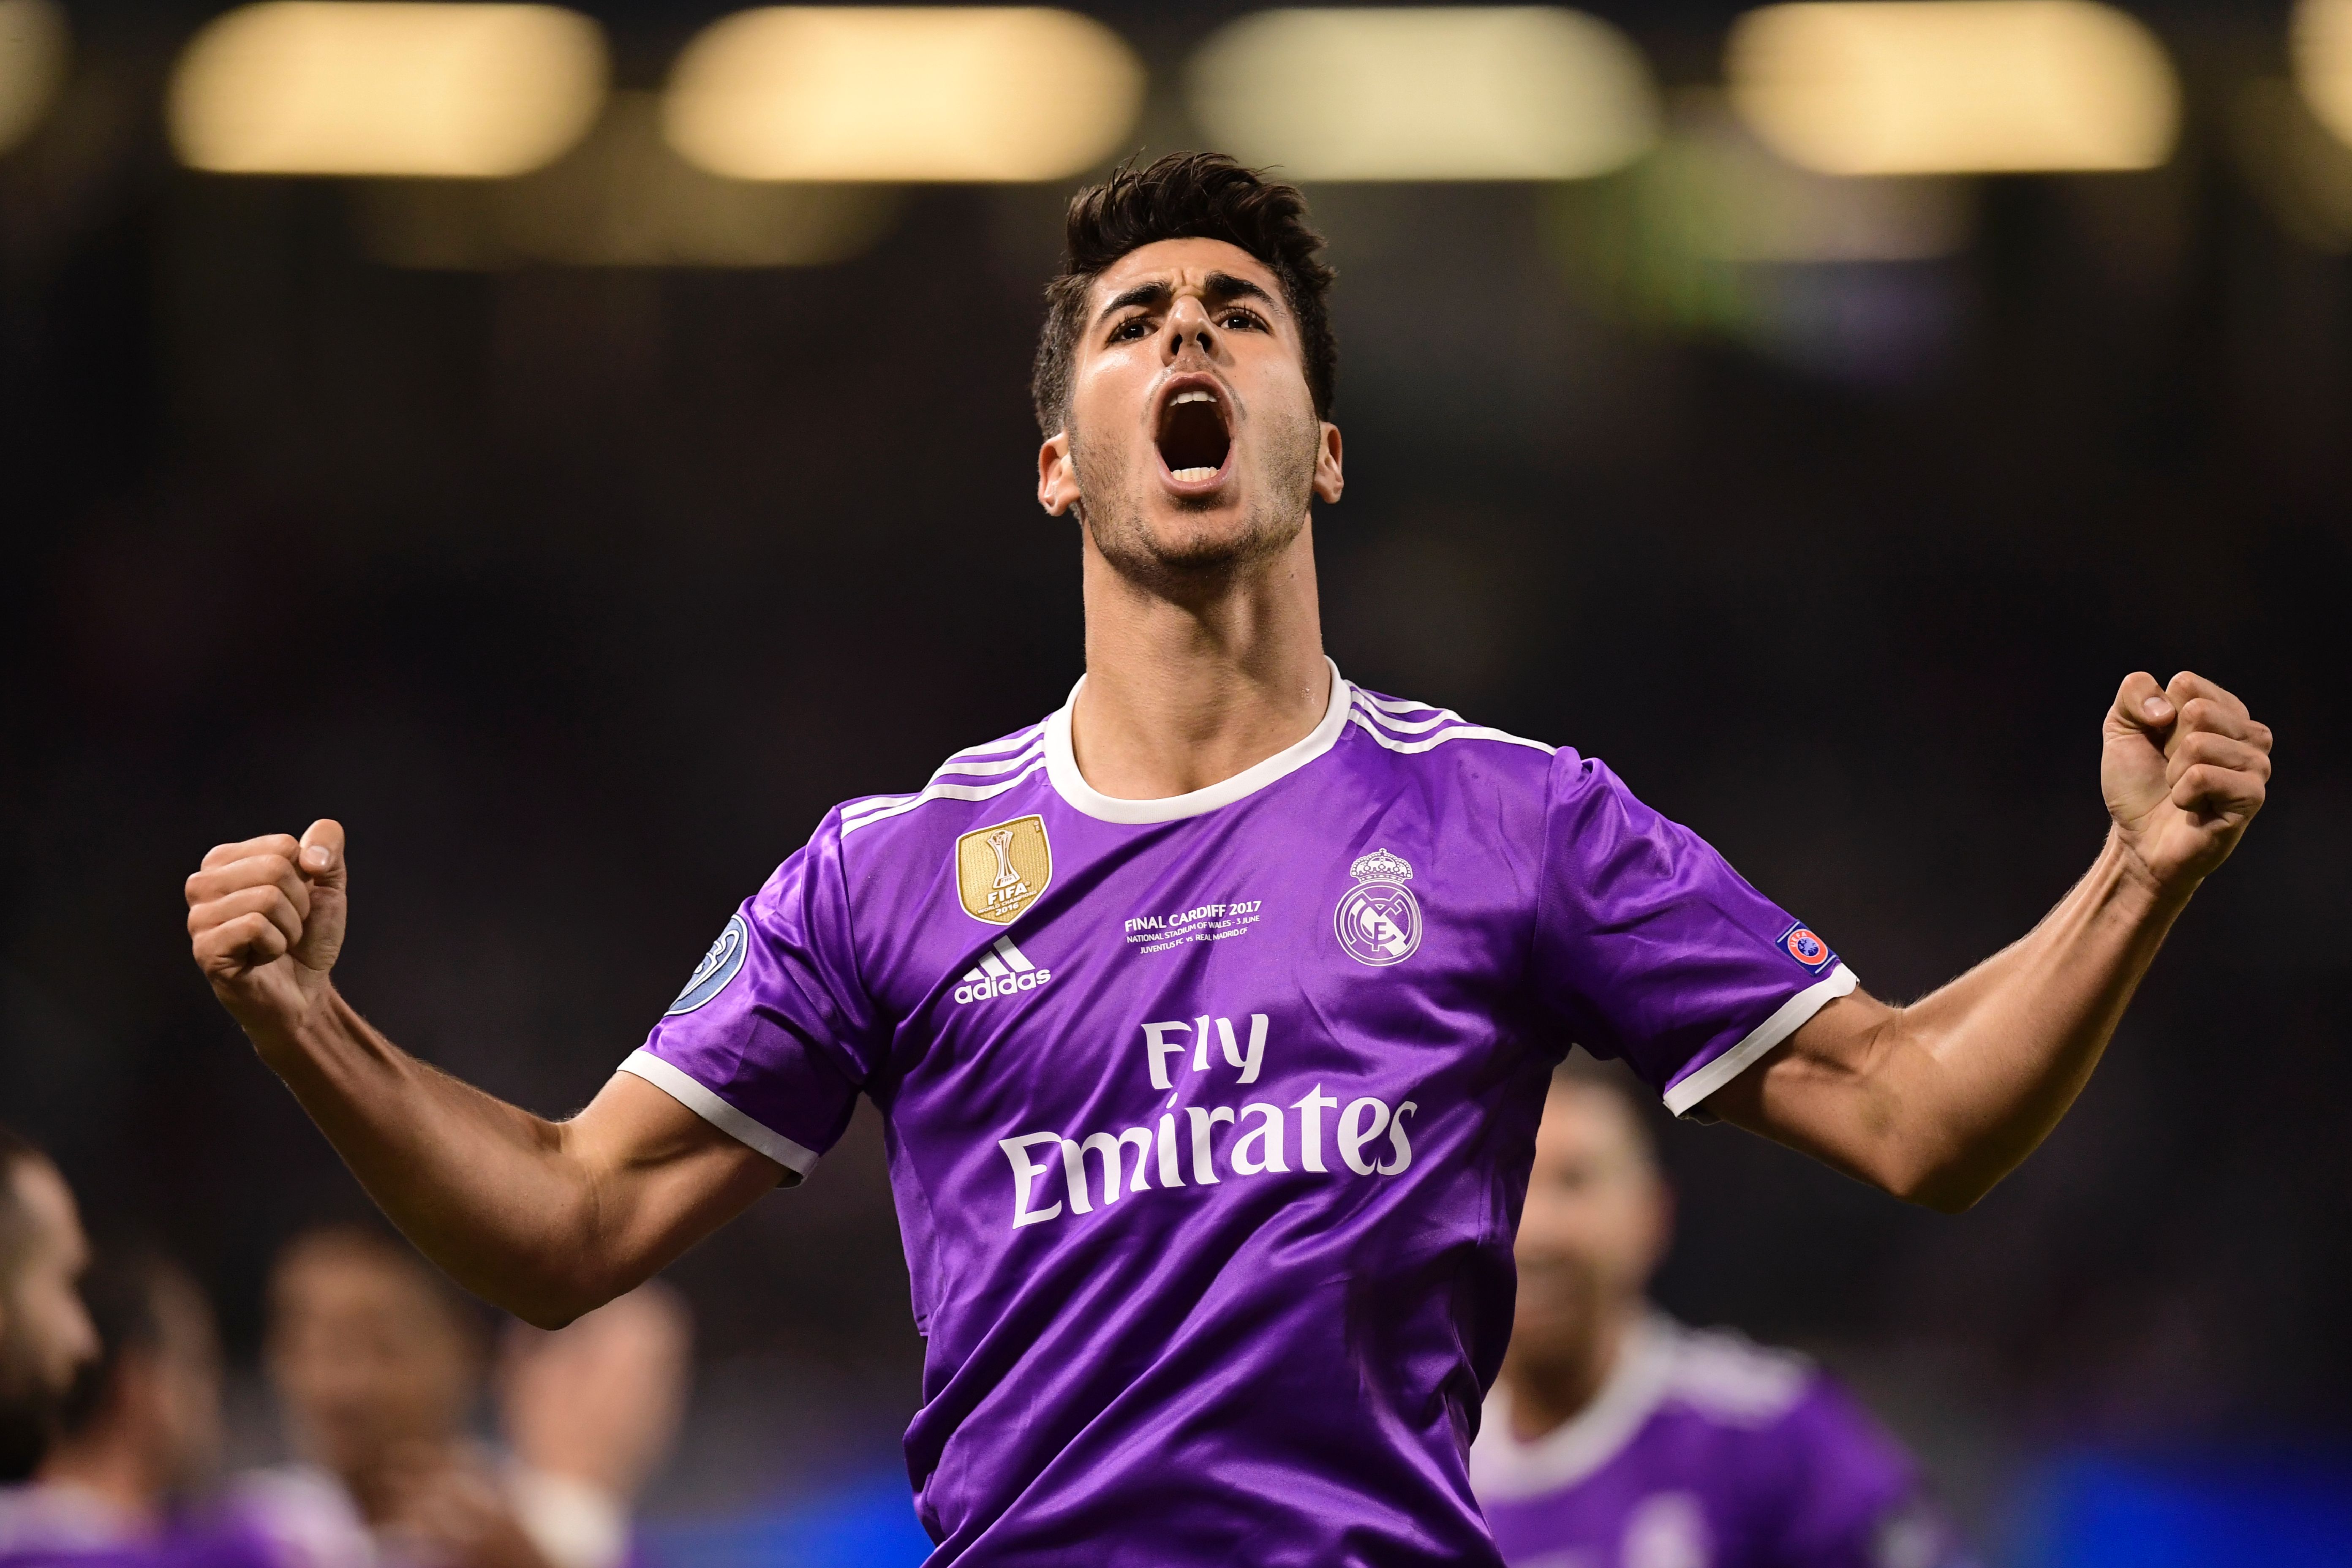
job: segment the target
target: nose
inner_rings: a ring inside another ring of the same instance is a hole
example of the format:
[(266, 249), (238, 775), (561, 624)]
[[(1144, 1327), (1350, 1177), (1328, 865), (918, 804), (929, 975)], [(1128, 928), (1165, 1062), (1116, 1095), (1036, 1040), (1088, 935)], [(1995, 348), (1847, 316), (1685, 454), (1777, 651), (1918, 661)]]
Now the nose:
[(1203, 302), (1197, 296), (1186, 295), (1178, 300), (1169, 312), (1163, 341), (1163, 354), (1171, 363), (1190, 353), (1205, 359), (1214, 358), (1216, 342), (1214, 327)]

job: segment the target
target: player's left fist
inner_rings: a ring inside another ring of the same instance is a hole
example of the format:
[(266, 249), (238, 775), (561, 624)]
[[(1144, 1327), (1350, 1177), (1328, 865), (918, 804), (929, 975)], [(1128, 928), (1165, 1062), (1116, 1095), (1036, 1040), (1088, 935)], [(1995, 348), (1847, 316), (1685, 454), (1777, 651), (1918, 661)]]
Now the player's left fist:
[(2137, 672), (2125, 679), (2105, 724), (2101, 784), (2118, 839), (2161, 892), (2184, 897), (2229, 856), (2264, 801), (2271, 771), (2272, 733), (2236, 696), (2200, 676), (2184, 670), (2161, 688), (2150, 673)]

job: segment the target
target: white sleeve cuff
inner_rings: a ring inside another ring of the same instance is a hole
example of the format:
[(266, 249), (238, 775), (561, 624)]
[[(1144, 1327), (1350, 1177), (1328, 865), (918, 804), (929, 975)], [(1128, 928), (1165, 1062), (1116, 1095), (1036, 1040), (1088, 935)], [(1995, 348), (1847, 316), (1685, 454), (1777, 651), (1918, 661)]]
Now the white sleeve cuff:
[(772, 1130), (719, 1097), (714, 1091), (673, 1064), (641, 1047), (625, 1058), (616, 1070), (633, 1075), (658, 1088), (707, 1121), (801, 1177), (805, 1177), (819, 1160), (818, 1153)]
[(1857, 977), (1841, 962), (1824, 977), (1788, 998), (1775, 1012), (1728, 1050), (1667, 1089), (1664, 1100), (1668, 1110), (1683, 1117), (1788, 1037), (1830, 1001), (1857, 989)]
[(509, 1494), (520, 1525), (553, 1568), (622, 1568), (630, 1544), (627, 1515), (620, 1501), (595, 1486), (575, 1478), (520, 1467), (509, 1478)]

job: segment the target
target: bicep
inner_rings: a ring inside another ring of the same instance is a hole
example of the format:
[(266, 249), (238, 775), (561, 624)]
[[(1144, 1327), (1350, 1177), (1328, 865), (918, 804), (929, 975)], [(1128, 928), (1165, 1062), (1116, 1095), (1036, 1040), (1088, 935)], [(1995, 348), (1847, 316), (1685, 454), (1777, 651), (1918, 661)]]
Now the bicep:
[(1879, 1068), (1886, 1047), (1887, 1026), (1899, 1016), (1898, 1010), (1859, 989), (1825, 1004), (1778, 1047), (1709, 1097), (1703, 1109), (1717, 1118), (1796, 1150), (1874, 1185), (1887, 1185), (1883, 1150), (1898, 1123), (1899, 1100)]
[(786, 1168), (712, 1124), (652, 1083), (630, 1073), (615, 1073), (590, 1104), (560, 1128), (566, 1153), (578, 1162), (593, 1197), (594, 1234), (621, 1290), (632, 1288), (748, 1208), (761, 1194), (795, 1177)]

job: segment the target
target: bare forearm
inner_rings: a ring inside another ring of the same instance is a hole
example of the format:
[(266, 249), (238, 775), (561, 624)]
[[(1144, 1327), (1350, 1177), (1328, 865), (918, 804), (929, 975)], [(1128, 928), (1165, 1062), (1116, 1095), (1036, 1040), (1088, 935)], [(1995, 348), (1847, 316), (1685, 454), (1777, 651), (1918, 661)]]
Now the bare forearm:
[(331, 989), (292, 1029), (252, 1028), (255, 1043), (373, 1199), (415, 1244), (467, 1289), (533, 1321), (565, 1320), (609, 1295), (609, 1238), (598, 1233), (596, 1182), (567, 1147), (566, 1130), (467, 1086), (399, 1049)]
[(216, 994), (386, 1215), (432, 1259), (469, 1289), (541, 1326), (556, 1326), (633, 1287), (775, 1185), (786, 1172), (638, 1078), (616, 1073), (584, 1110), (562, 1123), (550, 1122), (474, 1089), (399, 1050), (342, 999), (329, 978), (346, 931), (349, 880), (341, 824), (321, 818), (299, 840), (281, 833), (215, 847), (186, 885), (192, 952)]
[(2111, 837), (2092, 868), (2027, 936), (1918, 1002), (1890, 1013), (1877, 1030), (1878, 1074), (1885, 1096), (1896, 1110), (1885, 1163), (1906, 1196), (1942, 1208), (1967, 1207), (2020, 1163), (2054, 1128), (2089, 1079), (2128, 1004), (2186, 900), (2160, 896)]
[(1950, 1211), (1971, 1205), (2044, 1139), (2083, 1089), (2157, 951), (2194, 889), (2224, 862), (2267, 797), (2272, 735), (2231, 693), (2189, 671), (2161, 687), (2145, 670), (2126, 676), (2103, 724), (2100, 784), (2113, 827), (2093, 868), (2028, 936), (1916, 1005), (1895, 1009), (1857, 992), (1825, 1005), (1775, 1050), (1708, 1099), (1714, 1113), (1909, 1199)]
[(1778, 1140), (1905, 1199), (1948, 1211), (1968, 1208), (2046, 1138), (2086, 1083), (2183, 900), (2160, 897), (2111, 838), (2090, 870), (2028, 935), (1916, 1003), (1895, 1008), (1860, 993), (1829, 1005), (1760, 1067), (1731, 1082), (1709, 1104), (1723, 1118)]

